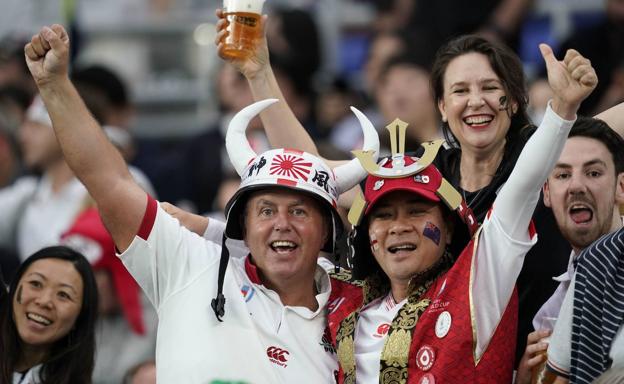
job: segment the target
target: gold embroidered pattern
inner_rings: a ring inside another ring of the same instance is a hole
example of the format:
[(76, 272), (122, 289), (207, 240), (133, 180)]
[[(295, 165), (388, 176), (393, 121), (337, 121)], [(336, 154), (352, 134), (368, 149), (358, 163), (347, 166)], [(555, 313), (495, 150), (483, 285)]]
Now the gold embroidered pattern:
[(388, 368), (388, 369), (381, 373), (380, 374), (380, 383), (393, 384), (405, 383), (407, 379), (407, 372), (399, 369), (392, 368)]
[[(407, 384), (409, 351), (412, 339), (412, 334), (420, 316), (430, 304), (430, 300), (421, 298), (423, 294), (427, 291), (435, 279), (443, 273), (447, 268), (439, 268), (418, 285), (410, 287), (410, 294), (406, 303), (399, 311), (392, 323), (381, 355), (379, 379), (381, 384)], [(340, 324), (336, 338), (338, 360), (344, 374), (344, 383), (352, 384), (356, 383), (356, 368), (355, 359), (354, 336), (359, 313), (358, 309), (345, 318)], [(390, 290), (388, 280), (374, 274), (358, 284), (363, 288), (364, 301), (361, 308), (375, 299), (387, 294)], [(346, 278), (346, 274), (341, 274), (341, 278)], [(343, 280), (353, 283), (351, 280)]]
[(407, 357), (408, 357), (411, 338), (409, 332), (404, 329), (397, 329), (388, 336), (384, 345), (381, 357), (381, 359), (385, 361), (386, 365), (393, 367), (403, 366), (402, 362), (408, 360)]
[(344, 383), (355, 383), (355, 353), (353, 336), (354, 337), (357, 316), (357, 312), (353, 312), (341, 322), (336, 336), (337, 342), (337, 357), (344, 374)]
[(392, 323), (381, 355), (380, 368), (380, 383), (387, 384), (402, 384), (407, 382), (409, 351), (412, 339), (412, 334), (420, 316), (430, 304), (430, 300), (421, 298), (431, 285), (434, 279), (427, 281), (419, 287), (412, 290), (407, 302), (399, 311)]
[(337, 273), (335, 270), (330, 271), (329, 274), (330, 277), (336, 280), (349, 283), (358, 286), (362, 286), (362, 282), (357, 280), (352, 280), (352, 273), (348, 270), (341, 268), (340, 269)]

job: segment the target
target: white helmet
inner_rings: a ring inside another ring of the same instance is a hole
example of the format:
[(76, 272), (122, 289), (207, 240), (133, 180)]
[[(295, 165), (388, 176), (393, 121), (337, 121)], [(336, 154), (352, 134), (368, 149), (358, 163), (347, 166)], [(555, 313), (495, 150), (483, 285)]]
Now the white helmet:
[[(356, 158), (333, 170), (319, 157), (302, 151), (290, 149), (276, 149), (267, 151), (259, 155), (255, 153), (249, 144), (245, 134), (249, 121), (278, 99), (267, 99), (253, 104), (238, 112), (230, 122), (226, 136), (226, 147), (230, 160), (242, 180), (239, 188), (226, 207), (226, 228), (224, 233), (217, 285), (217, 296), (211, 301), (211, 306), (219, 322), (225, 313), (225, 298), (222, 291), (229, 255), (225, 242), (226, 238), (243, 240), (242, 215), (247, 199), (252, 191), (267, 189), (284, 188), (308, 194), (316, 199), (329, 210), (332, 224), (333, 236), (322, 249), (333, 253), (336, 239), (342, 227), (341, 221), (336, 209), (338, 196), (358, 184), (368, 174)], [(379, 145), (378, 135), (369, 120), (359, 110), (351, 108), (361, 124), (364, 135), (363, 150), (374, 151), (372, 155), (376, 161)]]
[[(277, 99), (267, 99), (248, 106), (235, 115), (229, 125), (226, 137), (226, 148), (231, 161), (242, 180), (239, 188), (226, 207), (227, 224), (225, 233), (228, 238), (242, 239), (243, 231), (240, 217), (250, 191), (269, 188), (285, 188), (304, 192), (318, 199), (332, 213), (333, 233), (332, 239), (323, 247), (324, 251), (333, 252), (335, 241), (342, 227), (339, 215), (336, 209), (339, 195), (352, 188), (365, 178), (367, 172), (356, 159), (333, 170), (320, 158), (312, 154), (294, 149), (273, 149), (258, 155), (253, 151), (246, 138), (245, 131), (249, 121), (268, 106), (278, 101)], [(374, 127), (363, 113), (352, 107), (354, 113), (362, 126), (364, 137), (363, 151), (374, 151), (375, 160), (379, 149), (379, 139)]]

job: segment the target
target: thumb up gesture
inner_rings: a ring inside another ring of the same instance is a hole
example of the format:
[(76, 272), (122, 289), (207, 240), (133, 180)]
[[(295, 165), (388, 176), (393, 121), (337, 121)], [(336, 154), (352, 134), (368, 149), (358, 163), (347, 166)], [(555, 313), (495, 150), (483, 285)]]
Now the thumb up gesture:
[(567, 51), (563, 61), (558, 61), (555, 56), (550, 46), (546, 44), (540, 44), (539, 48), (546, 64), (549, 84), (554, 93), (554, 97), (552, 106), (554, 111), (563, 118), (570, 120), (574, 119), (577, 111), (582, 101), (591, 93), (598, 83), (598, 79), (594, 69), (591, 65), (590, 61), (581, 55), (578, 51), (571, 49)]

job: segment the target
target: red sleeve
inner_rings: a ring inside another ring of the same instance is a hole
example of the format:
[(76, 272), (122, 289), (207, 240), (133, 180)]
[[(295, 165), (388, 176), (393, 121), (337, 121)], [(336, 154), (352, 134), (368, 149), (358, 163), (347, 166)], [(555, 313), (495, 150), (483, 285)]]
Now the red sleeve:
[(149, 237), (155, 221), (158, 206), (158, 202), (148, 194), (146, 194), (147, 198), (147, 204), (144, 216), (142, 222), (138, 231), (137, 236), (145, 240)]

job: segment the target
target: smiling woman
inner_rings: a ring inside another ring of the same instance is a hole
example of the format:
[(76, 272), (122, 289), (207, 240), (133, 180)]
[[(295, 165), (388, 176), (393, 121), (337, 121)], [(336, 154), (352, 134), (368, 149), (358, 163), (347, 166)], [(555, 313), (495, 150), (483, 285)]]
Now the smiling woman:
[(0, 382), (5, 383), (17, 382), (26, 384), (69, 383), (90, 383), (93, 366), (95, 345), (94, 336), (94, 329), (97, 307), (97, 291), (92, 271), (88, 261), (80, 254), (66, 247), (56, 246), (42, 249), (25, 260), (18, 270), (10, 285), (8, 295), (3, 296), (0, 305), (0, 347)]

